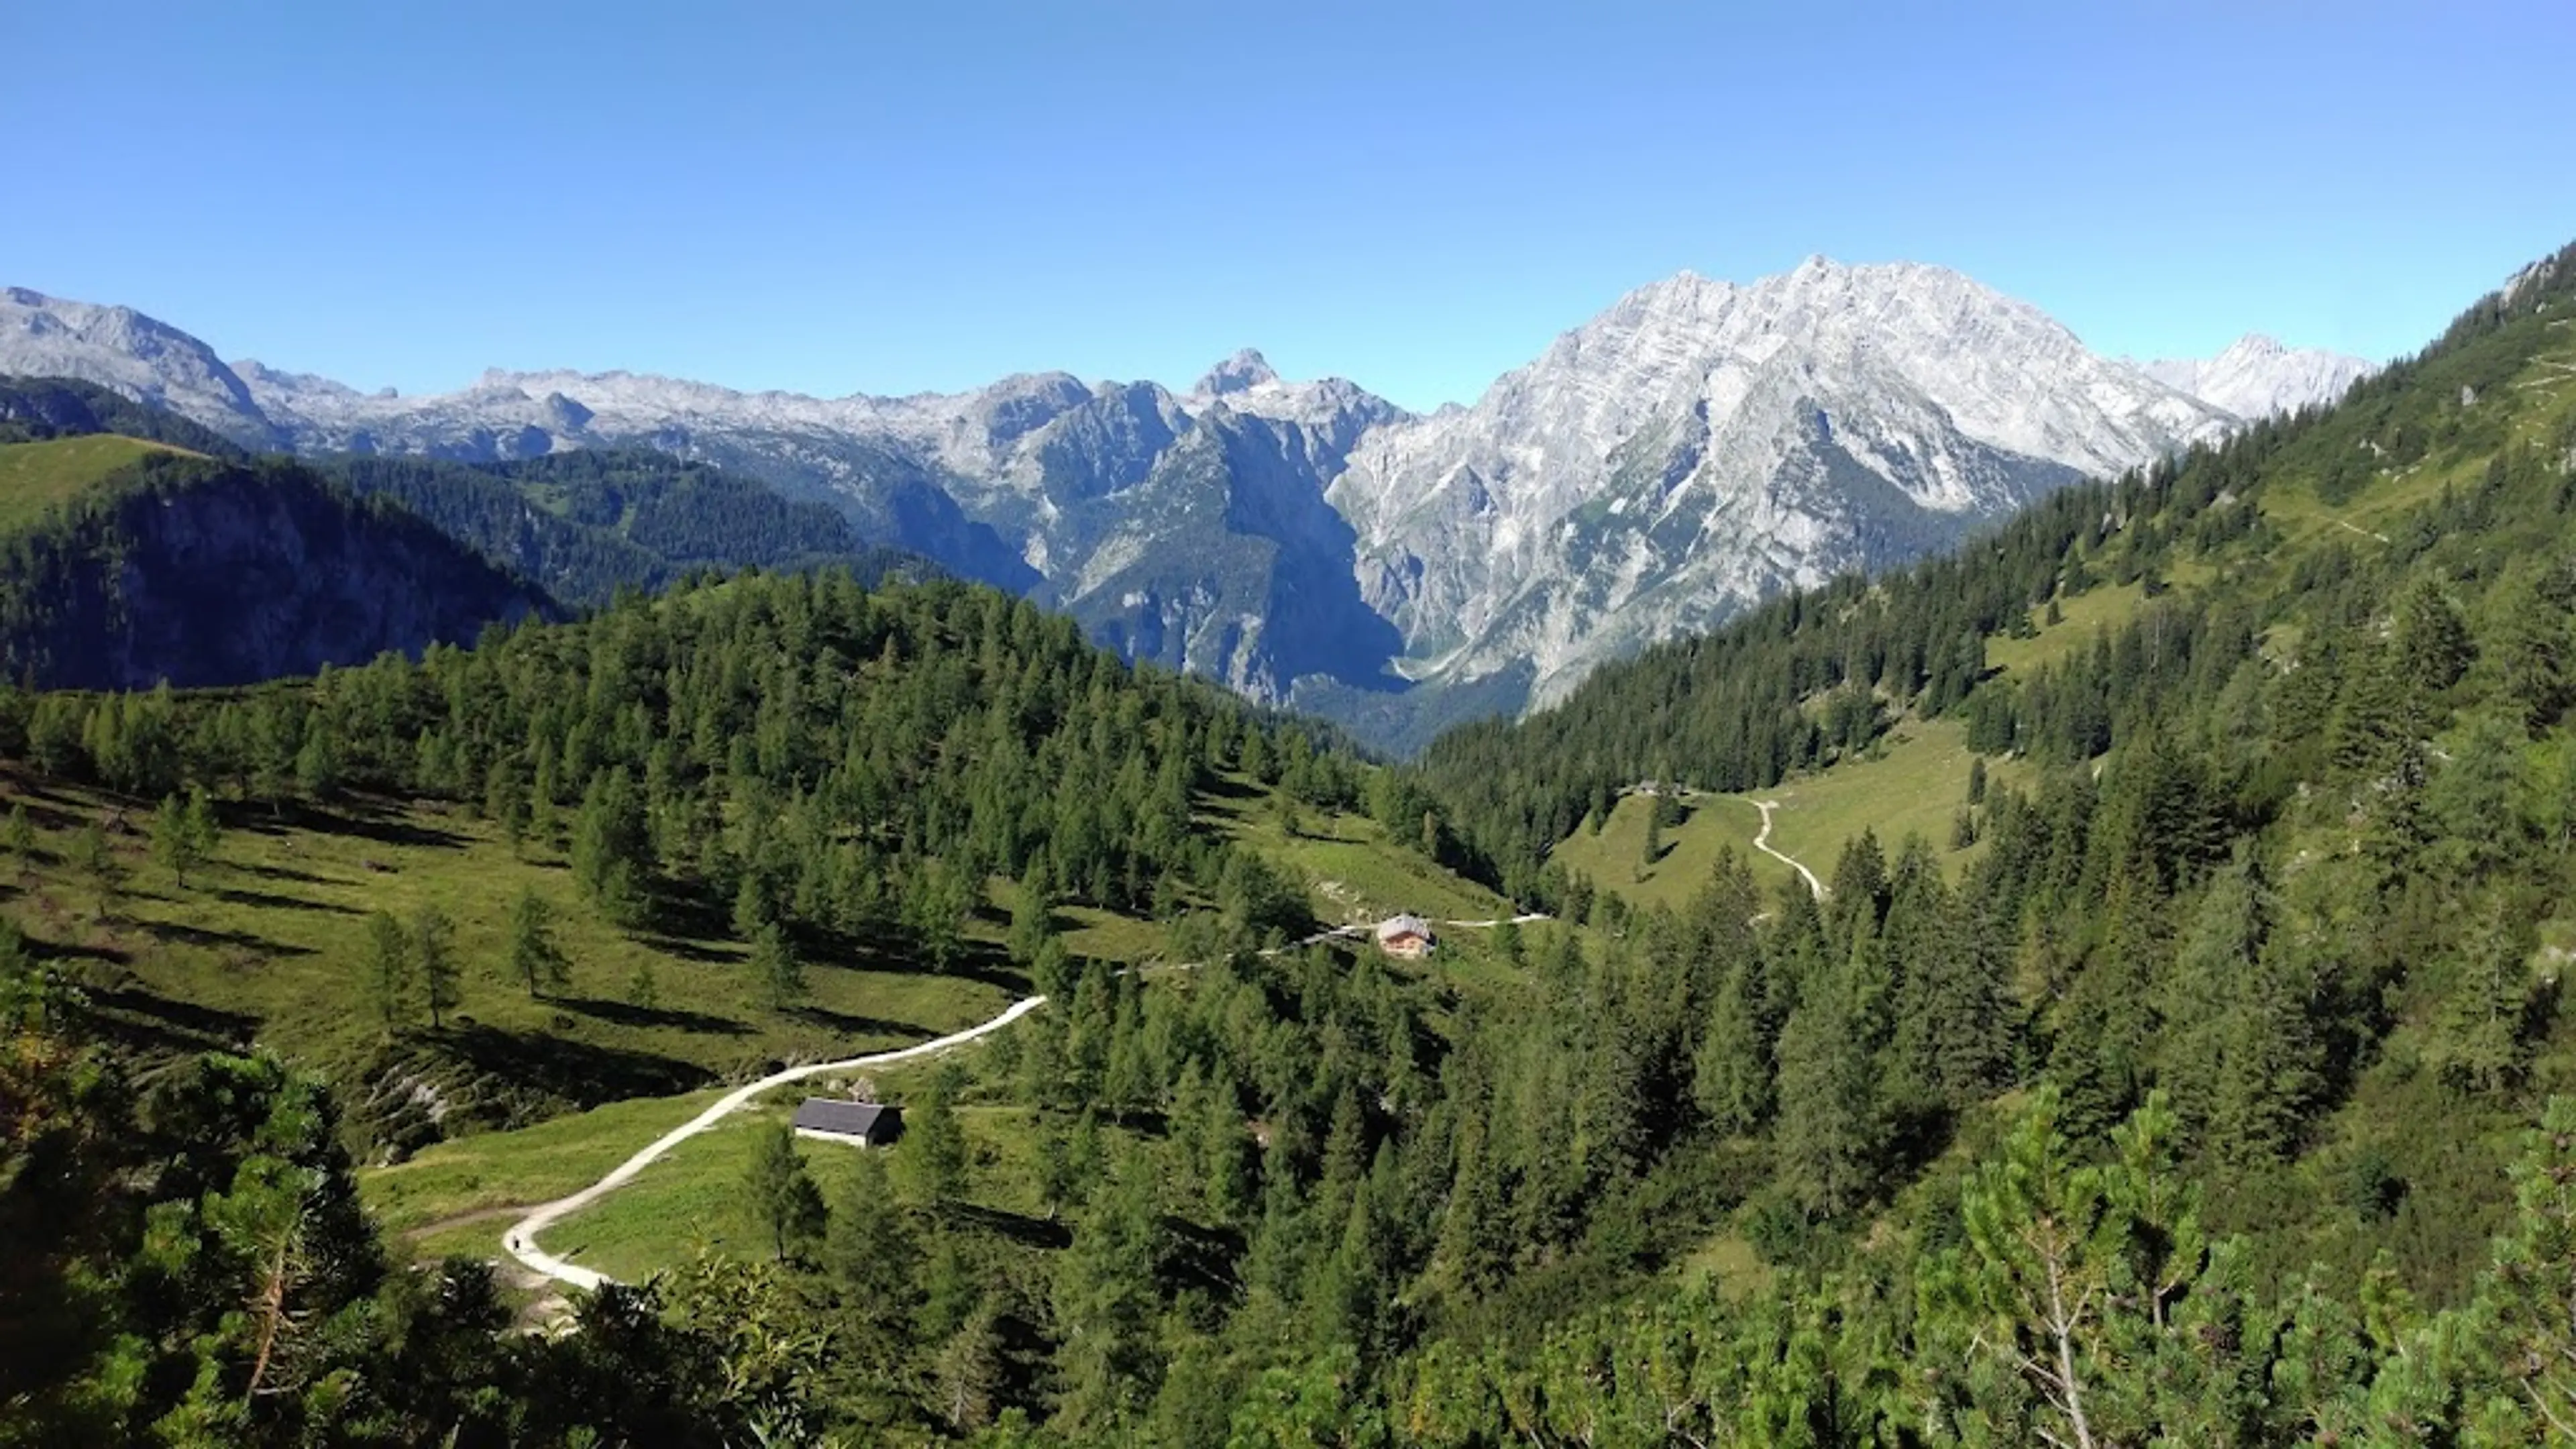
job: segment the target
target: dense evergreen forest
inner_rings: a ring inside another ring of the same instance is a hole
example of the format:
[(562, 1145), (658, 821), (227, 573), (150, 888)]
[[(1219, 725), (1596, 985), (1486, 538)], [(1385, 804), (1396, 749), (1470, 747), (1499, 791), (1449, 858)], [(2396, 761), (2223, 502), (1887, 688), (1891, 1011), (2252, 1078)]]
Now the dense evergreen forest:
[[(159, 801), (184, 833), (192, 787), (241, 814), (360, 794), (452, 801), (568, 846), (586, 905), (638, 930), (720, 913), (786, 994), (803, 958), (881, 950), (957, 967), (961, 921), (990, 879), (1018, 884), (1007, 952), (1048, 1005), (910, 1093), (906, 1137), (826, 1197), (782, 1129), (748, 1165), (765, 1245), (583, 1300), (571, 1333), (512, 1335), (487, 1269), (402, 1263), (356, 1210), (334, 1097), (275, 1061), (143, 1062), (101, 1041), (58, 943), (0, 939), (16, 1036), (0, 1073), (0, 1211), (12, 1249), (0, 1291), (0, 1441), (1545, 1445), (2542, 1444), (2576, 1422), (2576, 1110), (2576, 1052), (2557, 1000), (2576, 862), (2576, 421), (2575, 251), (2332, 408), (2055, 501), (1953, 558), (1784, 600), (1719, 633), (1606, 671), (1551, 713), (1449, 736), (1416, 774), (1366, 767), (1316, 733), (1086, 647), (1072, 623), (963, 585), (864, 587), (843, 573), (708, 580), (595, 615), (247, 692), (0, 696), (0, 753), (36, 774)], [(1630, 907), (1549, 856), (1637, 780), (1742, 790), (1872, 753), (1903, 723), (1950, 720), (2020, 783), (1957, 782), (1965, 829), (1947, 843), (1855, 837), (1818, 894), (1766, 891), (1731, 857), (1683, 909)], [(1422, 966), (1300, 938), (1307, 886), (1206, 825), (1206, 800), (1228, 790), (1377, 820), (1560, 916)], [(1166, 924), (1166, 963), (1128, 971), (1067, 952), (1046, 902), (1085, 902)], [(1999, 677), (1984, 652), (2101, 589), (2135, 600), (2096, 641)], [(349, 963), (398, 1031), (442, 1010), (434, 981), (369, 977)], [(1009, 1164), (965, 1150), (968, 1110), (1027, 1125)], [(2378, 531), (2342, 519), (2353, 500), (2407, 500)], [(1008, 1172), (1036, 1182), (1035, 1211), (1000, 1205)]]
[(242, 460), (140, 448), (132, 461), (0, 535), (0, 669), (13, 681), (63, 688), (135, 688), (158, 680), (205, 687), (263, 679), (475, 635), (485, 624), (558, 612), (546, 595), (390, 500), (361, 498), (283, 457)]
[(388, 496), (504, 566), (538, 582), (567, 605), (604, 605), (621, 587), (658, 591), (701, 569), (842, 567), (868, 582), (895, 570), (918, 576), (931, 571), (922, 559), (867, 544), (838, 510), (822, 502), (790, 500), (761, 481), (649, 451), (585, 450), (480, 466), (422, 458), (347, 456), (314, 460), (312, 466), (363, 494)]
[(135, 402), (103, 386), (73, 379), (0, 376), (0, 444), (99, 434), (113, 434), (147, 440), (219, 458), (242, 459), (243, 451), (216, 432), (164, 410)]

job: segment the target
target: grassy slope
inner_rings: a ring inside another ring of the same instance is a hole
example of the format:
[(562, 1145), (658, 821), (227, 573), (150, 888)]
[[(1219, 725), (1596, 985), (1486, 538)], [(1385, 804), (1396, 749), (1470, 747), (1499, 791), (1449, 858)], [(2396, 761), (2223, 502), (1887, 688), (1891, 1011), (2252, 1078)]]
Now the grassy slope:
[(514, 1131), (481, 1134), (432, 1145), (404, 1163), (362, 1170), (361, 1190), (388, 1230), (415, 1235), (432, 1251), (464, 1251), (482, 1255), (494, 1250), (507, 1209), (521, 1208), (569, 1194), (591, 1183), (658, 1136), (685, 1121), (720, 1095), (712, 1088), (701, 1092), (618, 1102)]
[(49, 509), (93, 487), (118, 470), (155, 452), (182, 453), (186, 450), (114, 434), (103, 434), (0, 445), (0, 531), (17, 529), (35, 521)]
[[(61, 862), (72, 830), (120, 805), (86, 793), (37, 790), (22, 778), (0, 778), (0, 794), (27, 802), (39, 841), (33, 869), (5, 889), (14, 918), (53, 950), (90, 959), (90, 987), (145, 1033), (184, 1040), (193, 1024), (221, 1037), (248, 1037), (336, 1074), (356, 1069), (382, 1040), (362, 980), (372, 910), (404, 916), (432, 904), (450, 916), (463, 969), (464, 1003), (450, 1025), (476, 1029), (477, 1051), (533, 1071), (631, 1072), (638, 1090), (781, 1058), (847, 1054), (899, 1045), (984, 1020), (1016, 994), (1013, 983), (903, 969), (901, 962), (808, 962), (809, 1001), (783, 1012), (768, 1007), (735, 942), (638, 936), (617, 929), (578, 896), (560, 857), (533, 849), (516, 856), (488, 824), (459, 814), (385, 808), (272, 823), (263, 812), (235, 813), (213, 869), (193, 874), (184, 890), (149, 860), (140, 834), (114, 837), (130, 880), (123, 900), (101, 920), (94, 888)], [(574, 984), (563, 1000), (534, 1001), (508, 971), (508, 913), (528, 885), (555, 904), (558, 940), (573, 961)], [(646, 966), (655, 977), (654, 1009), (626, 1005), (627, 984)], [(123, 816), (139, 825), (149, 811), (125, 802)]]
[[(1580, 832), (1559, 845), (1555, 859), (1635, 904), (1682, 907), (1704, 883), (1721, 850), (1731, 848), (1749, 861), (1759, 882), (1775, 891), (1793, 878), (1787, 866), (1752, 845), (1761, 828), (1756, 799), (1777, 804), (1769, 845), (1829, 879), (1844, 842), (1870, 828), (1891, 856), (1910, 834), (1922, 834), (1953, 873), (1975, 854), (1948, 848), (1954, 815), (1964, 804), (1971, 757), (1958, 720), (1904, 720), (1865, 757), (1786, 781), (1775, 789), (1755, 795), (1694, 794), (1687, 799), (1688, 818), (1663, 832), (1664, 853), (1641, 871), (1649, 807), (1644, 796), (1623, 797), (1598, 835)], [(1990, 785), (2019, 783), (2024, 771), (2016, 761), (1989, 760)]]
[(1268, 797), (1237, 781), (1228, 781), (1228, 789), (1203, 801), (1202, 821), (1308, 883), (1312, 909), (1317, 919), (1331, 926), (1356, 921), (1374, 922), (1402, 910), (1446, 920), (1488, 920), (1511, 914), (1510, 905), (1487, 888), (1446, 871), (1406, 843), (1395, 842), (1383, 826), (1365, 816), (1300, 810), (1292, 836)]
[[(1829, 880), (1844, 843), (1870, 829), (1891, 856), (1910, 835), (1922, 835), (1954, 870), (1971, 855), (1948, 848), (1954, 815), (1964, 806), (1972, 756), (1964, 742), (1964, 726), (1955, 719), (1926, 720), (1905, 719), (1868, 754), (1827, 771), (1790, 780), (1759, 797), (1778, 803), (1770, 844)], [(1989, 760), (1990, 783), (1997, 786), (2019, 782), (2021, 768), (2011, 761)]]
[(1622, 797), (1597, 833), (1581, 831), (1558, 846), (1555, 859), (1596, 883), (1615, 890), (1635, 904), (1682, 908), (1705, 883), (1722, 852), (1729, 849), (1748, 861), (1765, 890), (1776, 891), (1794, 877), (1787, 866), (1752, 847), (1760, 825), (1759, 813), (1746, 798), (1696, 794), (1685, 799), (1686, 818), (1662, 831), (1662, 852), (1652, 865), (1645, 864), (1645, 847), (1652, 802), (1645, 796)]
[[(488, 1133), (426, 1149), (409, 1163), (361, 1172), (361, 1191), (389, 1228), (411, 1234), (421, 1252), (493, 1256), (510, 1215), (496, 1209), (550, 1200), (586, 1184), (712, 1100), (707, 1092), (618, 1103), (515, 1131)], [(547, 1248), (630, 1281), (704, 1251), (764, 1253), (770, 1250), (744, 1202), (741, 1185), (750, 1147), (749, 1123), (837, 1085), (825, 1079), (791, 1086), (675, 1149), (623, 1188), (549, 1232)], [(1302, 811), (1297, 837), (1287, 836), (1268, 796), (1237, 779), (1201, 803), (1201, 821), (1312, 883), (1332, 882), (1338, 890), (1310, 892), (1318, 915), (1329, 922), (1349, 912), (1364, 920), (1404, 905), (1450, 919), (1488, 919), (1509, 913), (1501, 898), (1432, 864), (1364, 817)], [(1026, 1108), (981, 1103), (960, 1109), (972, 1148), (969, 1197), (976, 1211), (1030, 1221), (1040, 1213), (1034, 1170), (1035, 1120)], [(1077, 907), (1058, 912), (1071, 948), (1108, 959), (1146, 960), (1165, 950), (1161, 927)], [(1446, 930), (1435, 968), (1467, 989), (1514, 989), (1521, 970), (1501, 958), (1486, 930)], [(840, 1200), (852, 1150), (807, 1141), (799, 1146), (828, 1203)], [(901, 1102), (929, 1068), (913, 1064), (869, 1074), (885, 1100)], [(1133, 1143), (1159, 1153), (1159, 1139), (1135, 1135)], [(1012, 888), (1002, 881), (994, 895), (1007, 908)]]

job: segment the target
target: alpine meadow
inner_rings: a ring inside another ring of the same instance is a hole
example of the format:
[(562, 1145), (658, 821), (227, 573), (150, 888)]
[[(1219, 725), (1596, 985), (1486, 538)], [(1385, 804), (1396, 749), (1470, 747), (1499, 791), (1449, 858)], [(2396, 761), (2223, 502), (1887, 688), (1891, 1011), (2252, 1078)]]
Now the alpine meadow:
[[(1407, 8), (1291, 19), (939, 14), (510, 16), (509, 31), (370, 10), (204, 19), (135, 0), (124, 121), (33, 62), (0, 111), (72, 159), (24, 177), (0, 287), (0, 1446), (1018, 1449), (2504, 1449), (2576, 1440), (2576, 251), (2543, 161), (2565, 151), (2519, 99), (2564, 18), (2469, 19), (2496, 98), (2471, 135), (2441, 27), (2355, 17), (2337, 64), (2383, 79), (2402, 45), (2445, 188), (2259, 17), (2230, 17), (2225, 66), (2113, 16), (1766, 17), (1495, 12), (1433, 36)], [(141, 159), (217, 110), (257, 170)], [(34, 19), (32, 58), (92, 53), (107, 32), (69, 13)], [(1316, 365), (1332, 332), (1385, 365), (1383, 396)], [(56, 293), (140, 301), (315, 373), (256, 363), (151, 314)], [(410, 388), (465, 344), (509, 362), (458, 388)], [(1795, 158), (1768, 156), (1730, 128), (1795, 110)], [(120, 198), (149, 175), (190, 254)], [(1255, 323), (1285, 335), (1165, 387)], [(1920, 234), (1923, 262), (1830, 260)]]

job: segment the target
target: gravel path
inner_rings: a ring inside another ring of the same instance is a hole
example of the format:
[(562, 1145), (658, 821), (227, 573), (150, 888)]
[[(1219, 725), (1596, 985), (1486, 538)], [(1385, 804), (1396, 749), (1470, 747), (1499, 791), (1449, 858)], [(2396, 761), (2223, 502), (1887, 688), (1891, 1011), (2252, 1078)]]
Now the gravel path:
[(1808, 867), (1794, 858), (1772, 847), (1768, 842), (1772, 829), (1774, 811), (1780, 807), (1777, 801), (1753, 801), (1762, 818), (1761, 829), (1752, 843), (1756, 849), (1788, 865), (1803, 878), (1814, 896), (1821, 900), (1827, 893), (1825, 887)]
[(887, 1065), (928, 1056), (981, 1037), (1011, 1023), (1045, 1002), (1042, 995), (1018, 1000), (994, 1018), (965, 1030), (906, 1048), (847, 1059), (791, 1067), (735, 1089), (683, 1125), (655, 1140), (586, 1189), (532, 1209), (502, 1235), (504, 1248), (523, 1265), (560, 1283), (593, 1290), (613, 1280), (596, 1270), (574, 1264), (543, 1251), (536, 1235), (557, 1221), (584, 1208), (635, 1177), (642, 1170), (683, 1141), (705, 1131), (758, 1096), (781, 1085), (821, 1074)]

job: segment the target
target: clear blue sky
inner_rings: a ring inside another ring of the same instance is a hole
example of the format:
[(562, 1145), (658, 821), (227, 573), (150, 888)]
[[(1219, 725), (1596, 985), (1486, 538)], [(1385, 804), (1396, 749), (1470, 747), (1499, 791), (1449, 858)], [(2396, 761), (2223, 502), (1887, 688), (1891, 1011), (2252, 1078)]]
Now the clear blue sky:
[(408, 391), (459, 386), (485, 366), (627, 368), (826, 394), (952, 389), (1040, 367), (1183, 384), (1224, 351), (1257, 344), (1289, 375), (1344, 374), (1415, 407), (1468, 397), (1625, 290), (1682, 268), (1748, 280), (1810, 255), (1945, 263), (2047, 308), (2105, 352), (2210, 353), (2246, 329), (2380, 357), (2410, 349), (2520, 262), (2576, 238), (2576, 5), (2524, 4), (1896, 5), (1363, 4), (883, 3), (208, 3), (28, 2), (10, 8), (0, 128), (14, 143), (0, 222), (0, 283), (143, 308), (237, 356)]

